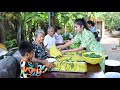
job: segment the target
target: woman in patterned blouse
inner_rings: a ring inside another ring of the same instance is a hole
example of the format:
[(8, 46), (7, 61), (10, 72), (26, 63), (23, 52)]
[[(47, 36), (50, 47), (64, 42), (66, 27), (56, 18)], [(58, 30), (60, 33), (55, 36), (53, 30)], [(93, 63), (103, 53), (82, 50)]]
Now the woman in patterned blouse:
[(43, 42), (44, 38), (44, 31), (43, 30), (39, 30), (35, 32), (35, 42), (33, 42), (33, 44), (35, 47), (34, 51), (35, 55), (33, 58), (33, 61), (37, 63), (40, 63), (45, 65), (45, 64), (49, 63), (51, 66), (51, 68), (53, 64), (48, 62), (46, 59), (48, 58), (46, 51), (46, 47), (45, 49)]
[[(67, 50), (63, 50), (62, 53), (71, 52), (80, 51), (84, 49), (85, 47), (87, 51), (100, 52), (104, 54), (106, 54), (104, 49), (100, 43), (96, 41), (94, 34), (90, 31), (88, 29), (86, 21), (85, 22), (84, 18), (81, 19), (76, 19), (74, 22), (74, 26), (75, 30), (77, 33), (77, 34), (72, 40), (67, 43), (63, 45), (58, 47), (59, 49), (60, 50), (71, 45), (71, 44), (81, 42), (80, 47), (72, 49)], [(101, 67), (104, 71), (105, 66), (104, 61), (106, 60), (103, 60), (100, 64)]]

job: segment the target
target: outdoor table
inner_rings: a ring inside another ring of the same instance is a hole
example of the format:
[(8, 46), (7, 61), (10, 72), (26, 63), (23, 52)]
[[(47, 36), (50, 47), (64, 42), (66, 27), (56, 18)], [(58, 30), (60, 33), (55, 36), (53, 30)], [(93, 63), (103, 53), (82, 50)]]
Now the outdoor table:
[(68, 72), (54, 71), (49, 71), (45, 73), (42, 73), (41, 76), (31, 77), (32, 78), (105, 78), (104, 72), (102, 71), (99, 64), (94, 65), (88, 64), (87, 65), (87, 70), (88, 68), (87, 73), (73, 72)]

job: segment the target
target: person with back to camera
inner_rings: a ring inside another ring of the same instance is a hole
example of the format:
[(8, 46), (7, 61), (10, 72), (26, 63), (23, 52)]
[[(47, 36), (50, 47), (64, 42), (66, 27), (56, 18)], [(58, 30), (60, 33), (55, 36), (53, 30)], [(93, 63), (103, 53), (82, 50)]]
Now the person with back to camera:
[[(88, 29), (87, 24), (84, 18), (78, 18), (80, 19), (76, 19), (74, 22), (74, 28), (77, 33), (75, 37), (70, 41), (65, 44), (58, 47), (59, 50), (62, 50), (62, 53), (70, 52), (74, 52), (84, 50), (85, 47), (86, 49), (86, 51), (91, 52), (91, 51), (94, 52), (99, 52), (105, 54), (106, 54), (106, 53), (103, 47), (100, 43), (96, 41), (94, 34), (90, 31)], [(73, 44), (74, 43), (78, 43), (76, 42), (81, 42), (80, 46), (76, 48), (73, 49), (63, 50), (62, 49), (67, 47)], [(103, 60), (100, 64), (100, 65), (103, 71), (105, 68), (105, 60)]]
[(97, 41), (98, 35), (98, 34), (95, 27), (95, 23), (93, 21), (89, 20), (87, 22), (88, 27), (95, 36), (95, 37)]

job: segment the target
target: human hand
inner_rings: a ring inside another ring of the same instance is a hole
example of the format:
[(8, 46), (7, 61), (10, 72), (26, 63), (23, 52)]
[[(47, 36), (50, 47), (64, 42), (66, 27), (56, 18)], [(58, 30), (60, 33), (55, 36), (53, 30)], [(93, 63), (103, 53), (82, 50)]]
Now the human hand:
[(67, 52), (67, 50), (60, 51), (63, 53), (61, 54), (63, 54)]
[(50, 62), (46, 63), (46, 67), (49, 68), (51, 68), (55, 65), (52, 63), (48, 63)]
[(57, 45), (57, 49), (61, 50), (62, 49), (61, 46), (63, 45), (59, 45), (58, 47)]
[(66, 43), (70, 41), (71, 40), (65, 40), (64, 42)]
[(48, 60), (43, 60), (43, 64), (46, 65), (48, 62)]
[(49, 64), (50, 68), (51, 68), (55, 65), (52, 63)]

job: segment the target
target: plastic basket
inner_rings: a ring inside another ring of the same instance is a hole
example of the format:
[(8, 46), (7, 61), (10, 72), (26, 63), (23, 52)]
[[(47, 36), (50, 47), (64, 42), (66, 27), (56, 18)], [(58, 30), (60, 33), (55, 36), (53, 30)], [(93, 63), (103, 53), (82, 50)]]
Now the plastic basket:
[[(87, 52), (82, 54), (82, 59), (86, 62), (90, 64), (94, 64), (92, 65), (100, 63), (104, 58), (105, 57), (104, 54), (97, 52)], [(91, 54), (94, 53), (101, 56), (100, 58), (91, 58), (84, 56), (87, 54)]]

